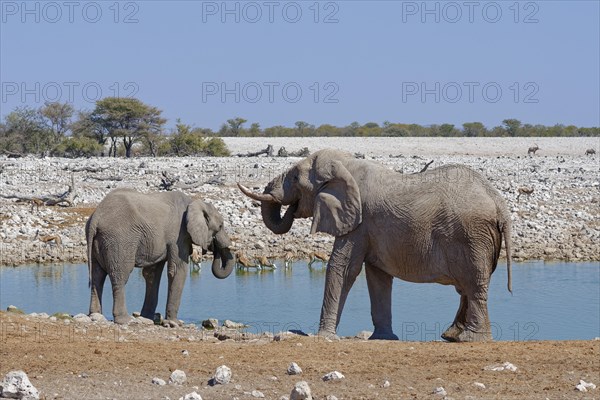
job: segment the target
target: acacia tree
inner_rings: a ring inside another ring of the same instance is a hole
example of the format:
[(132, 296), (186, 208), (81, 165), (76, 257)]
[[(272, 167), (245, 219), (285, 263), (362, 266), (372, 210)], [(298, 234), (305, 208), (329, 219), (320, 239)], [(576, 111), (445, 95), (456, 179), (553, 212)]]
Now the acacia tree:
[(518, 135), (521, 127), (521, 121), (520, 121), (516, 119), (506, 119), (502, 121), (502, 122), (505, 128), (505, 129), (509, 136), (514, 137)]
[(17, 108), (5, 117), (5, 122), (0, 143), (3, 151), (11, 153), (36, 153), (41, 155), (45, 155), (51, 150), (52, 144), (52, 134), (39, 110), (25, 106)]
[(116, 157), (117, 145), (118, 140), (121, 139), (125, 150), (125, 154), (127, 158), (131, 157), (133, 144), (150, 133), (155, 133), (160, 132), (166, 120), (161, 117), (161, 112), (158, 108), (147, 105), (135, 98), (126, 98), (108, 97), (101, 100), (97, 101), (95, 110), (91, 113), (90, 117), (91, 121), (102, 129), (106, 130), (111, 140), (111, 146), (108, 153)]
[(487, 130), (485, 126), (480, 122), (465, 122), (467, 123), (463, 123), (463, 132), (465, 136), (470, 137), (482, 137), (486, 135), (487, 134)]
[(227, 122), (229, 125), (229, 129), (233, 136), (239, 136), (242, 130), (242, 125), (247, 122), (247, 120), (239, 117), (237, 117), (233, 119), (228, 119)]
[(44, 106), (40, 108), (40, 113), (47, 121), (52, 137), (52, 141), (54, 145), (58, 144), (65, 136), (70, 127), (72, 117), (75, 111), (74, 107), (70, 103), (46, 102)]

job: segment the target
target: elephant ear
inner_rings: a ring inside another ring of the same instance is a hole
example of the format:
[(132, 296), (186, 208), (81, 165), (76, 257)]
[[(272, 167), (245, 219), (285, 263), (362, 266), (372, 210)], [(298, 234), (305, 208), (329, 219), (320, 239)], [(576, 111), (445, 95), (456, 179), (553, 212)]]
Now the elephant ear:
[(211, 239), (207, 223), (205, 206), (202, 201), (197, 200), (188, 205), (186, 215), (186, 224), (187, 230), (191, 237), (193, 243), (204, 248), (205, 248)]
[(353, 177), (340, 161), (333, 161), (320, 168), (317, 168), (317, 174), (322, 182), (315, 199), (313, 213), (313, 220), (311, 229), (311, 233), (324, 232), (336, 236), (344, 235), (356, 229), (362, 220), (362, 208), (359, 188)]

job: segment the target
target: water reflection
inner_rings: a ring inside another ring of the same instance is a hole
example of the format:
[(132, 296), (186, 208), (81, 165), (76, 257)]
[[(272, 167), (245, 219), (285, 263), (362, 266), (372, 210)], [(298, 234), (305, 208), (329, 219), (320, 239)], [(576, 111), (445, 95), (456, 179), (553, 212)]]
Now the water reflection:
[[(506, 269), (504, 265), (499, 266), (492, 279), (489, 296), (489, 307), (494, 337), (498, 340), (561, 339), (589, 339), (600, 336), (600, 268), (597, 263), (517, 263), (513, 269), (514, 296), (506, 292)], [(218, 280), (212, 275), (210, 262), (202, 263), (202, 271), (191, 273), (186, 282), (179, 317), (187, 321), (200, 321), (207, 318), (229, 319), (252, 324), (252, 330), (276, 330), (288, 326), (313, 333), (317, 328), (324, 288), (326, 269), (316, 264), (310, 269), (305, 261), (294, 262), (290, 268), (285, 268), (282, 260), (276, 260), (279, 269), (237, 270), (228, 279)], [(87, 313), (89, 305), (88, 271), (86, 265), (51, 265), (47, 266), (0, 267), (0, 306), (3, 310), (11, 303), (29, 312), (47, 312)], [(441, 333), (453, 319), (459, 300), (454, 288), (435, 284), (416, 284), (395, 280), (393, 298), (393, 325), (397, 335), (403, 340), (438, 340)], [(350, 292), (341, 320), (338, 333), (351, 336), (361, 330), (372, 330), (368, 292), (363, 270)], [(140, 310), (144, 298), (145, 283), (139, 268), (131, 275), (126, 288), (129, 312)], [(103, 313), (111, 320), (112, 293), (108, 279), (104, 291)], [(164, 313), (167, 291), (167, 278), (162, 277), (158, 312)]]
[(34, 275), (36, 286), (39, 286), (40, 282), (46, 280), (51, 282), (54, 281), (58, 281), (62, 280), (63, 276), (64, 269), (64, 265), (60, 264), (58, 265), (41, 265), (34, 270)]

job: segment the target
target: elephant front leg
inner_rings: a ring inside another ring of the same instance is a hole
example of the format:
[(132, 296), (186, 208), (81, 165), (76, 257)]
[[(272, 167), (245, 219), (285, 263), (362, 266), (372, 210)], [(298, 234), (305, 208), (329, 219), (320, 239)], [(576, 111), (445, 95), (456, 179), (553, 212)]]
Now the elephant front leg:
[(393, 333), (392, 324), (392, 304), (391, 300), (393, 277), (377, 267), (367, 264), (366, 269), (366, 275), (371, 305), (371, 314), (374, 327), (374, 332), (369, 339), (398, 340), (398, 337)]
[(158, 295), (162, 273), (164, 268), (164, 262), (152, 266), (143, 268), (142, 273), (146, 282), (146, 290), (144, 303), (141, 311), (141, 315), (146, 318), (153, 319), (155, 314), (158, 301)]
[(352, 234), (336, 238), (331, 256), (327, 266), (324, 296), (320, 319), (319, 332), (319, 336), (335, 336), (343, 308), (349, 292), (356, 278), (362, 269), (362, 265), (365, 255), (364, 245), (360, 243), (354, 243), (349, 236)]
[(189, 268), (186, 261), (179, 260), (173, 264), (175, 265), (169, 265), (168, 281), (168, 293), (165, 317), (167, 321), (171, 321), (175, 325), (179, 325), (177, 317), (183, 289)]

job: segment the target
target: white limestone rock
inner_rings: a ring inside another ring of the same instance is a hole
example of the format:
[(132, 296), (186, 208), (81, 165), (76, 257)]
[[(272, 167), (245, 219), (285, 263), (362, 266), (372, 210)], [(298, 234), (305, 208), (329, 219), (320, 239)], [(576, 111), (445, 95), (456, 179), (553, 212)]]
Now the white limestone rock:
[(28, 400), (35, 400), (39, 399), (39, 392), (31, 383), (25, 372), (20, 370), (9, 371), (5, 376), (4, 379), (0, 384), (0, 397), (4, 398), (8, 398)]

